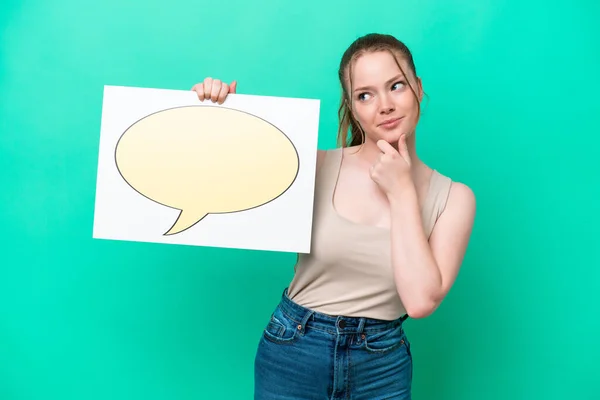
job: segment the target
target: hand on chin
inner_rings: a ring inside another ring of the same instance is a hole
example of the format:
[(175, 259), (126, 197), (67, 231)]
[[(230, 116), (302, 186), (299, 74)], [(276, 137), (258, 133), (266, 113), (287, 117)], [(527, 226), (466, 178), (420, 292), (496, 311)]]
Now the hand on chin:
[(398, 130), (393, 130), (395, 131), (385, 131), (381, 133), (379, 137), (374, 140), (376, 144), (379, 140), (383, 140), (391, 145), (394, 149), (398, 151), (399, 149), (398, 145), (399, 141), (402, 136), (402, 135), (409, 136), (409, 135), (402, 131)]

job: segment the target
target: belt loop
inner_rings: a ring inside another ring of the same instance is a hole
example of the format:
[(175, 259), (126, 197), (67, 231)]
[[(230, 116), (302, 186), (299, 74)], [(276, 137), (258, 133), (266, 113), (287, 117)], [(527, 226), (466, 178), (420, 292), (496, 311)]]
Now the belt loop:
[(313, 315), (314, 311), (310, 310), (308, 311), (307, 311), (298, 327), (300, 334), (304, 335), (306, 325), (311, 316)]
[(361, 344), (362, 343), (364, 334), (363, 335), (365, 323), (366, 319), (363, 317), (362, 316), (359, 320), (359, 324), (357, 328), (357, 335), (356, 333), (357, 344)]
[(361, 317), (359, 321), (359, 324), (357, 329), (357, 333), (361, 334), (362, 333), (363, 333), (365, 322), (365, 318), (363, 317)]

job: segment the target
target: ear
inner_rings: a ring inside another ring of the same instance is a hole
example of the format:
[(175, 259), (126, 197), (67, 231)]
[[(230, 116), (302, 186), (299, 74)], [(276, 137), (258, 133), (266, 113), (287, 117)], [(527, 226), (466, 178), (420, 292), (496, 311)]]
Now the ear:
[(419, 100), (419, 102), (421, 102), (423, 98), (424, 90), (423, 92), (422, 81), (420, 77), (417, 77), (417, 92)]

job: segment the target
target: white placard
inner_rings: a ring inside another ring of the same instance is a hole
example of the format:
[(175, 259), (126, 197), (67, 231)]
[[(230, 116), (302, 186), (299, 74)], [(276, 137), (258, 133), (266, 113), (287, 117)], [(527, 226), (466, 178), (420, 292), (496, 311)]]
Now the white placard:
[(104, 91), (99, 149), (93, 237), (103, 239), (305, 253), (310, 253), (320, 103), (319, 99), (305, 99), (235, 94), (229, 94), (224, 104), (220, 105), (209, 100), (200, 101), (194, 91), (115, 86), (105, 86)]

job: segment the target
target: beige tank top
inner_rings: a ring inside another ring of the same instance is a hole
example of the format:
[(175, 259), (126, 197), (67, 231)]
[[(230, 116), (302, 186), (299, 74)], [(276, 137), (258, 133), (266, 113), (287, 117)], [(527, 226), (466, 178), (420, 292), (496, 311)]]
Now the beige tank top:
[[(298, 259), (294, 268), (295, 274), (288, 288), (288, 294), (291, 299), (307, 308), (330, 315), (342, 315), (352, 317), (363, 317), (390, 320), (397, 319), (407, 313), (396, 291), (391, 262), (390, 231), (386, 228), (358, 224), (340, 216), (333, 207), (333, 194), (338, 179), (342, 158), (342, 148), (327, 151), (316, 175), (311, 254), (298, 254)], [(422, 218), (426, 235), (429, 237), (438, 218), (444, 209), (451, 185), (451, 180), (434, 169), (429, 185), (429, 190), (422, 209)]]

